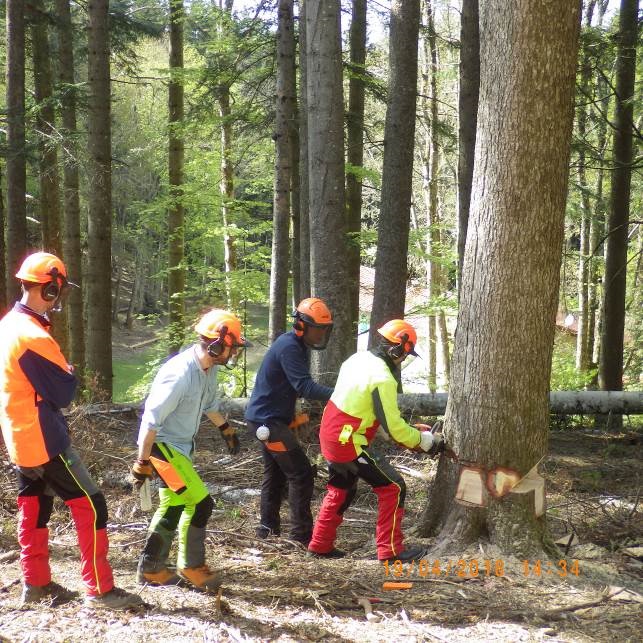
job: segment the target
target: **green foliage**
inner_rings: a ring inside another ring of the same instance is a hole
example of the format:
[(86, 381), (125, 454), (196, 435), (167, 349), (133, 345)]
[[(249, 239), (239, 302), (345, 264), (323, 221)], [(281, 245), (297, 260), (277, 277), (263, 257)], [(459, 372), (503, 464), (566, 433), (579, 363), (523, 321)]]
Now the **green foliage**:
[(167, 357), (167, 352), (164, 342), (160, 342), (142, 352), (133, 354), (126, 359), (113, 359), (114, 380), (113, 389), (113, 401), (123, 403), (143, 400), (147, 396), (149, 389), (159, 367)]
[(596, 376), (596, 369), (593, 369), (586, 373), (579, 373), (575, 367), (575, 337), (567, 334), (557, 332), (554, 344), (554, 348), (550, 381), (550, 390), (583, 390), (595, 380)]

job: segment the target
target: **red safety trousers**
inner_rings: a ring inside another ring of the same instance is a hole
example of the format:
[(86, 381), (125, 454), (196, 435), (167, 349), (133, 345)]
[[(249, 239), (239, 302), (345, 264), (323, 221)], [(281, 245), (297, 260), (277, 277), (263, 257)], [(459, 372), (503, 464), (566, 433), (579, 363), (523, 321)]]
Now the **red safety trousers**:
[(377, 456), (364, 450), (357, 459), (347, 463), (329, 463), (329, 482), (327, 486), (328, 492), (324, 499), (314, 526), (312, 538), (308, 550), (321, 554), (330, 552), (334, 547), (337, 530), (343, 520), (344, 513), (354, 499), (359, 477), (370, 484), (378, 499), (378, 515), (376, 529), (377, 556), (379, 560), (392, 558), (400, 554), (404, 549), (401, 525), (404, 512), (404, 504), (406, 488), (403, 478), (382, 456)]
[(53, 506), (53, 493), (58, 494), (69, 508), (76, 529), (80, 554), (82, 579), (89, 596), (109, 592), (114, 586), (112, 570), (107, 560), (108, 540), (106, 531), (107, 509), (104, 497), (91, 478), (73, 448), (68, 448), (64, 453), (39, 467), (17, 469), (19, 489), (18, 503), (19, 513), (18, 537), (21, 548), (21, 565), (25, 583), (36, 586), (44, 586), (51, 581), (48, 540), (49, 532), (47, 526)]

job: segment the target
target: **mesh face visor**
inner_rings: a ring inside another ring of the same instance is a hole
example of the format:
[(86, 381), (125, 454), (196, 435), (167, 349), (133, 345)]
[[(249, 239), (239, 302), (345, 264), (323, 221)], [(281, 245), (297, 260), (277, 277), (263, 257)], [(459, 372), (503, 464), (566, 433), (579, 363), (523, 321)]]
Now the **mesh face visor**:
[(52, 312), (62, 312), (63, 307), (71, 293), (73, 288), (80, 288), (77, 284), (67, 280), (64, 276), (60, 275), (59, 274), (59, 278), (62, 282), (60, 286), (59, 294), (52, 309)]
[(333, 324), (318, 324), (305, 322), (305, 326), (303, 338), (307, 346), (314, 350), (322, 350), (327, 347), (333, 328)]

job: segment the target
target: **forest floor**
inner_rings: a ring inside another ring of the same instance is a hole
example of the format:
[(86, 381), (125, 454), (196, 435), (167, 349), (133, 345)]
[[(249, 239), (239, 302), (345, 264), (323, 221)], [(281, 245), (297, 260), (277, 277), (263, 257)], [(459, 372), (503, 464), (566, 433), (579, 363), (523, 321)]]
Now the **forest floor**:
[[(536, 561), (530, 561), (530, 576), (525, 576), (524, 562), (505, 555), (486, 542), (440, 559), (440, 575), (430, 554), (427, 566), (405, 567), (403, 579), (375, 560), (374, 532), (377, 498), (362, 484), (339, 532), (338, 546), (350, 552), (345, 559), (329, 561), (313, 559), (286, 538), (274, 537), (262, 541), (255, 538), (262, 463), (255, 443), (240, 429), (242, 449), (238, 456), (228, 456), (217, 432), (204, 423), (198, 438), (195, 462), (217, 503), (208, 531), (208, 562), (225, 576), (220, 598), (181, 587), (157, 588), (136, 586), (135, 571), (150, 515), (142, 513), (127, 478), (138, 425), (137, 411), (105, 408), (101, 410), (78, 409), (69, 418), (74, 441), (107, 496), (109, 511), (110, 558), (118, 585), (140, 594), (150, 608), (133, 613), (91, 612), (79, 600), (54, 610), (46, 605), (19, 609), (20, 587), (14, 483), (8, 461), (0, 461), (0, 641), (268, 641), (640, 641), (643, 586), (640, 435), (608, 436), (581, 429), (552, 431), (549, 458), (541, 465), (548, 484), (548, 522), (555, 539), (573, 533), (577, 542), (559, 556), (568, 562), (566, 576), (556, 560), (549, 569), (543, 558), (540, 575), (533, 572)], [(74, 528), (65, 507), (57, 500), (50, 525), (51, 559), (54, 580), (74, 589), (82, 590)], [(425, 504), (428, 484), (437, 464), (410, 452), (390, 451), (391, 460), (403, 471), (407, 484), (406, 541), (431, 546), (431, 540), (414, 537), (413, 528)], [(321, 466), (315, 485), (315, 513), (324, 494), (326, 478)], [(383, 591), (384, 581), (411, 581), (411, 589)], [(318, 460), (318, 446), (302, 437), (312, 461)], [(363, 606), (364, 598), (374, 611), (367, 621)], [(281, 512), (287, 534), (287, 503)], [(458, 560), (466, 561), (463, 573), (458, 577)], [(476, 577), (472, 560), (479, 560)]]

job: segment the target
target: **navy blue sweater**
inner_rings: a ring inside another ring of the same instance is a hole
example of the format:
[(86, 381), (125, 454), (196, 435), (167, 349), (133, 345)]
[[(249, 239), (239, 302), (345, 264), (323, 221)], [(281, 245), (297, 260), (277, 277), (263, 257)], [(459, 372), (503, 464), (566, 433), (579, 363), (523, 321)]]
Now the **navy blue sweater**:
[(292, 331), (280, 336), (274, 341), (265, 356), (257, 374), (253, 391), (246, 410), (245, 419), (255, 423), (266, 423), (273, 419), (288, 424), (293, 420), (297, 397), (328, 401), (333, 391), (332, 388), (315, 383), (310, 374), (309, 359), (309, 350), (301, 339)]

